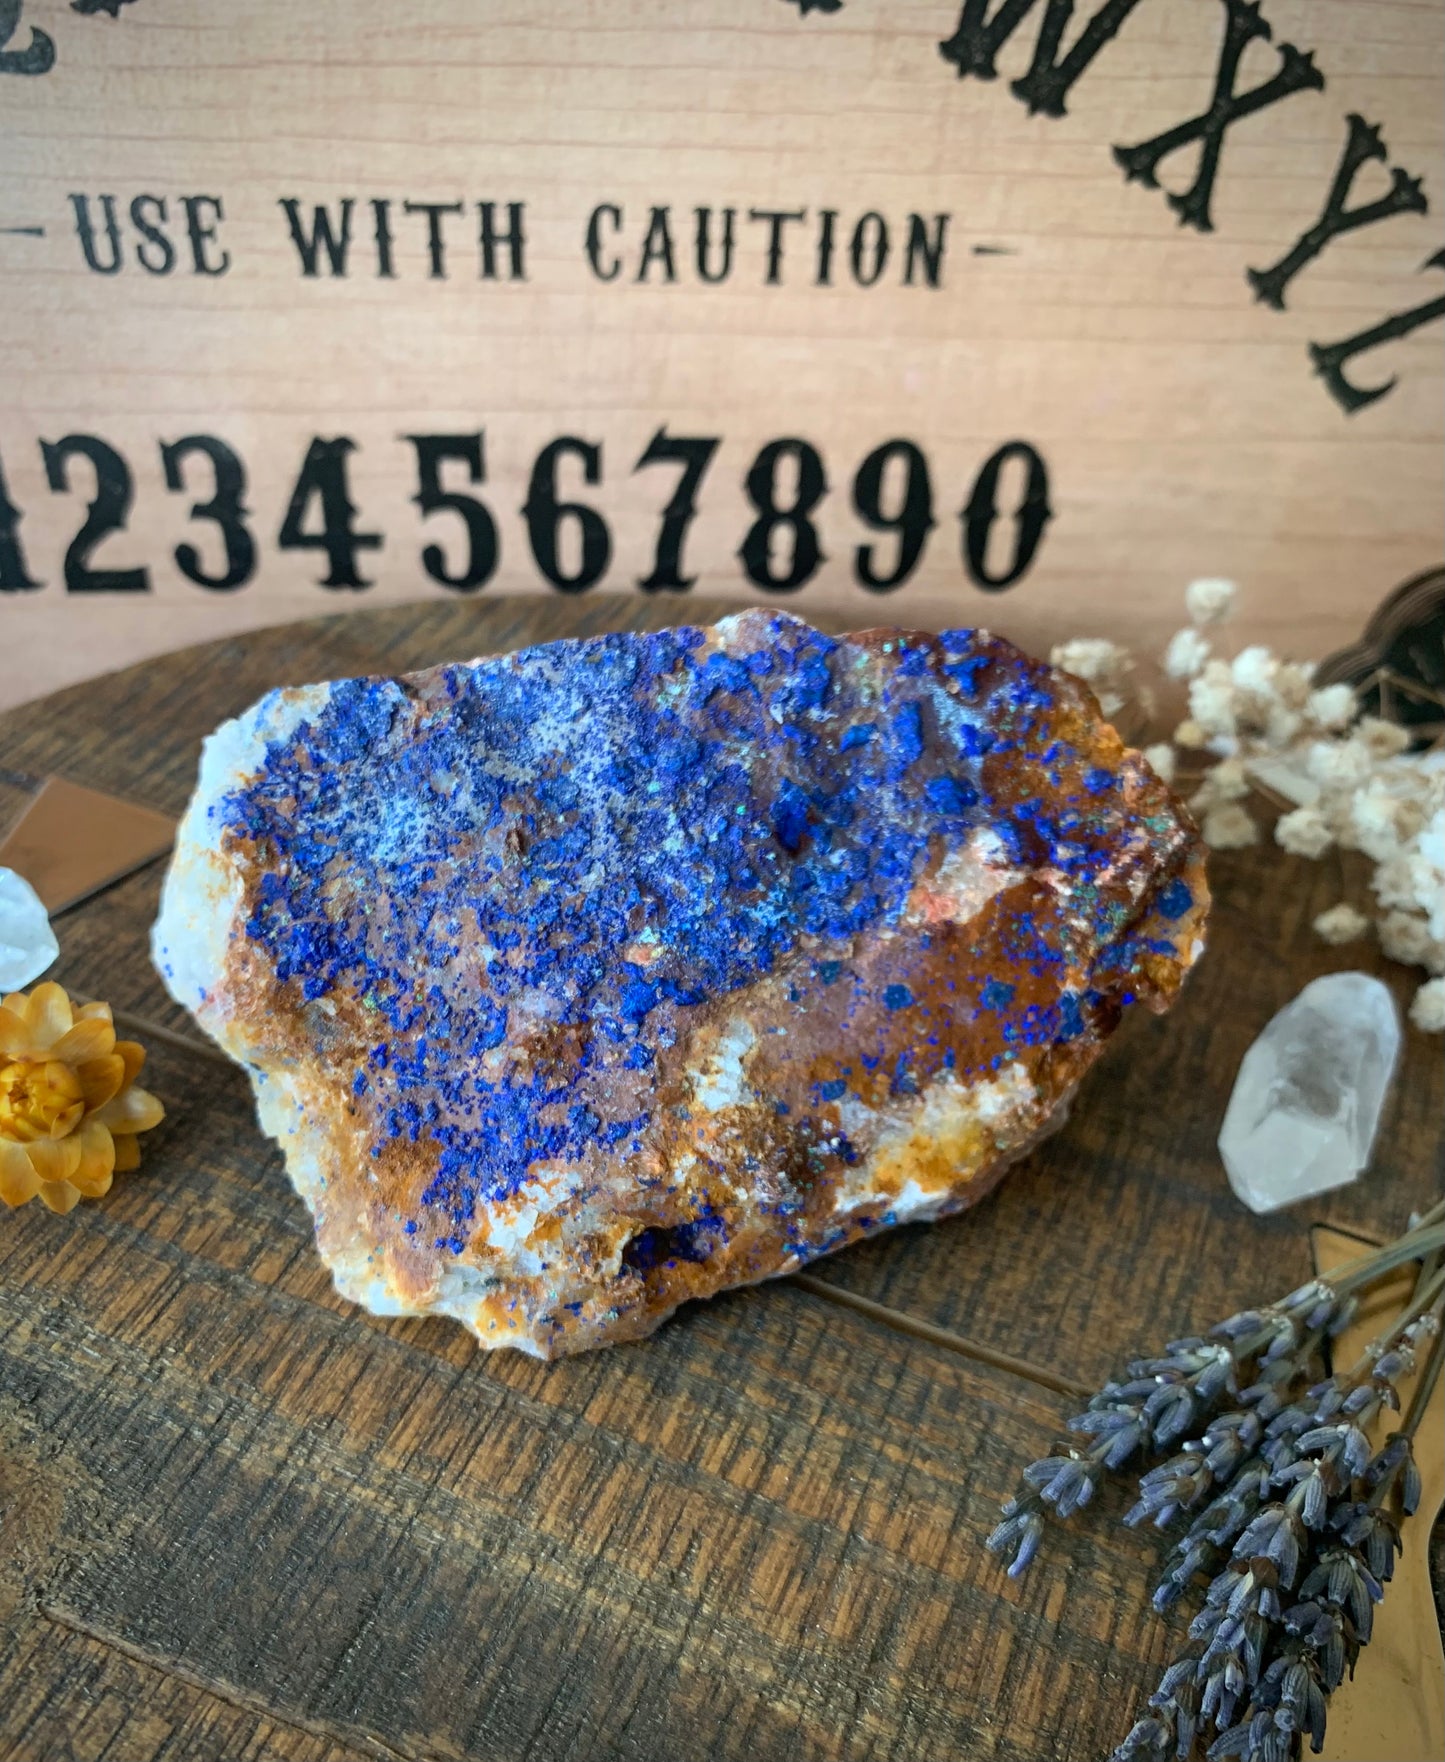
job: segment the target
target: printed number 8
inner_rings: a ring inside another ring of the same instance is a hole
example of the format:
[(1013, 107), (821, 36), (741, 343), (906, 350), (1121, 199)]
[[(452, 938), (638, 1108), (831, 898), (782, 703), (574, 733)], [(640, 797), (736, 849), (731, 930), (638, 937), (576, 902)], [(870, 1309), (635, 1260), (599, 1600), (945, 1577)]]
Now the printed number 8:
[[(769, 443), (760, 450), (745, 480), (746, 491), (759, 517), (748, 530), (739, 552), (748, 579), (761, 588), (776, 592), (795, 592), (809, 580), (824, 560), (816, 529), (809, 516), (829, 491), (822, 461), (815, 447), (798, 438), (784, 438)], [(777, 467), (784, 456), (797, 459), (797, 488), (792, 506), (784, 509), (777, 507)], [(791, 554), (785, 573), (773, 573), (772, 536), (779, 527), (792, 530)]]

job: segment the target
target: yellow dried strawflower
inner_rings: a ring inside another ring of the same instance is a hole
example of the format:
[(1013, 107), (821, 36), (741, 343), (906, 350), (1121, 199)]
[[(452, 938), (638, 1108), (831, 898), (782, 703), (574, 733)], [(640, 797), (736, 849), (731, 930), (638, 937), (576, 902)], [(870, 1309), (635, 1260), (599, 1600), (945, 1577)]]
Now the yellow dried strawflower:
[(116, 1040), (110, 1005), (92, 1002), (74, 1009), (63, 987), (48, 981), (28, 993), (10, 993), (0, 1001), (0, 1200), (14, 1208), (37, 1196), (54, 1212), (68, 1213), (82, 1197), (99, 1197), (110, 1189), (114, 1170), (134, 1169), (140, 1161), (136, 1135), (157, 1125), (165, 1112), (157, 1098), (134, 1083), (146, 1056), (137, 1043)]

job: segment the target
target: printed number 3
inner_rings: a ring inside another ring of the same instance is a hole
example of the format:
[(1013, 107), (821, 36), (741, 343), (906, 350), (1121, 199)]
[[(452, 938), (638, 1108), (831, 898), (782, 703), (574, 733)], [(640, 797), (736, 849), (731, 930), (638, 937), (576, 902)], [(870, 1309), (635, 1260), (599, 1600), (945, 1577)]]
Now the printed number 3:
[(183, 463), (191, 454), (202, 453), (211, 463), (216, 491), (210, 501), (195, 501), (190, 510), (190, 519), (210, 519), (219, 529), (225, 545), (225, 569), (220, 575), (206, 572), (196, 547), (187, 542), (177, 546), (174, 555), (178, 569), (188, 580), (211, 591), (231, 591), (246, 585), (254, 572), (256, 556), (254, 540), (245, 522), (246, 474), (241, 458), (224, 442), (209, 435), (191, 435), (160, 447), (166, 487), (172, 492), (184, 492)]

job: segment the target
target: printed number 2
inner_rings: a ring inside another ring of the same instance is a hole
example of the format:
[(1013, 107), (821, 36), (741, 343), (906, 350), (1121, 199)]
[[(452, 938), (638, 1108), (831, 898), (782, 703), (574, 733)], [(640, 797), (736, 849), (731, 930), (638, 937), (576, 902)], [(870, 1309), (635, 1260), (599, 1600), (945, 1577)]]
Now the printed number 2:
[(68, 468), (71, 457), (81, 456), (90, 463), (95, 475), (95, 494), (89, 505), (86, 520), (66, 550), (63, 567), (66, 590), (72, 592), (148, 592), (151, 586), (146, 568), (92, 569), (89, 560), (96, 548), (112, 533), (124, 531), (134, 496), (130, 467), (116, 450), (94, 436), (71, 434), (56, 442), (41, 441), (41, 452), (50, 489), (63, 494), (70, 489)]

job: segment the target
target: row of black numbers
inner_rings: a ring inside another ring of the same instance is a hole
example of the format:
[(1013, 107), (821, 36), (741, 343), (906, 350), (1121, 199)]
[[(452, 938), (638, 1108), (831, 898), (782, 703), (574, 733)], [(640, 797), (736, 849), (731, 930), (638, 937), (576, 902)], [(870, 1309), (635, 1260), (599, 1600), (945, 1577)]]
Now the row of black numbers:
[[(760, 589), (786, 594), (804, 587), (825, 560), (813, 515), (829, 491), (823, 460), (813, 444), (784, 437), (764, 444), (745, 475), (744, 488), (756, 515), (737, 552), (746, 578)], [(1000, 447), (980, 466), (960, 515), (962, 565), (977, 588), (997, 592), (1020, 580), (1034, 559), (1050, 515), (1047, 468), (1035, 447), (1017, 439)], [(579, 594), (602, 580), (612, 559), (612, 534), (601, 510), (582, 501), (559, 499), (561, 466), (578, 466), (586, 486), (603, 484), (602, 446), (569, 434), (550, 441), (535, 458), (521, 514), (537, 569), (556, 590)], [(863, 525), (890, 540), (858, 543), (853, 558), (855, 580), (879, 594), (902, 587), (919, 565), (936, 522), (930, 468), (918, 445), (893, 438), (866, 455), (852, 481), (852, 505)], [(412, 436), (418, 484), (413, 499), (423, 518), (444, 510), (460, 517), (467, 545), (451, 555), (434, 541), (420, 552), (429, 578), (456, 592), (477, 592), (493, 578), (501, 555), (497, 524), (484, 500), (464, 488), (444, 488), (443, 467), (470, 489), (486, 482), (484, 435), (480, 432)], [(224, 551), (223, 567), (208, 570), (194, 544), (180, 543), (173, 554), (179, 573), (201, 588), (222, 593), (245, 587), (256, 571), (257, 549), (245, 503), (247, 481), (244, 463), (232, 447), (214, 435), (196, 434), (159, 445), (166, 488), (184, 495), (207, 470), (209, 495), (192, 503), (190, 519), (214, 523)], [(278, 548), (323, 552), (326, 566), (318, 585), (333, 589), (363, 589), (362, 554), (382, 548), (382, 533), (362, 530), (349, 490), (348, 458), (357, 445), (351, 438), (312, 439), (278, 528)], [(39, 442), (47, 483), (57, 494), (70, 492), (72, 462), (84, 459), (94, 477), (94, 495), (63, 559), (64, 583), (70, 592), (145, 592), (151, 585), (146, 567), (96, 568), (91, 560), (104, 539), (124, 531), (135, 499), (131, 466), (112, 445), (90, 434)], [(680, 467), (675, 489), (662, 514), (650, 571), (637, 584), (647, 591), (686, 591), (697, 578), (683, 573), (684, 544), (720, 438), (672, 436), (660, 428), (632, 468)], [(20, 513), (10, 501), (0, 466), (0, 591), (35, 589), (18, 531)], [(1007, 468), (1023, 485), (1011, 513), (999, 510), (1000, 478)], [(1012, 539), (994, 539), (1000, 521)]]

